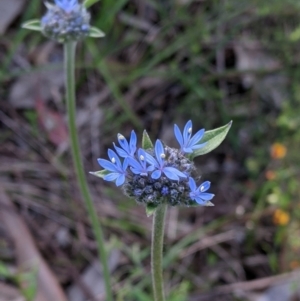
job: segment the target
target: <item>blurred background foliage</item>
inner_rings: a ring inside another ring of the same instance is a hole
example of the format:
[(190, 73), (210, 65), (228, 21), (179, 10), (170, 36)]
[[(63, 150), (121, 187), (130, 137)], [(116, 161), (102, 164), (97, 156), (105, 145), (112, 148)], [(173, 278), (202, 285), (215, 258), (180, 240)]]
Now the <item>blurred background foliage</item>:
[[(215, 151), (196, 160), (203, 180), (211, 180), (215, 207), (205, 208), (170, 208), (166, 232), (165, 273), (169, 301), (228, 300), (258, 300), (263, 296), (268, 299), (268, 286), (276, 284), (284, 277), (291, 278), (300, 266), (300, 207), (299, 202), (300, 88), (300, 5), (298, 0), (160, 0), (102, 0), (91, 7), (92, 24), (107, 33), (104, 39), (88, 39), (78, 44), (77, 59), (78, 126), (86, 171), (99, 170), (96, 159), (106, 156), (106, 151), (116, 140), (117, 132), (129, 137), (131, 129), (135, 129), (141, 138), (142, 129), (146, 129), (153, 139), (160, 137), (170, 146), (176, 146), (173, 131), (173, 123), (183, 126), (191, 118), (195, 130), (203, 127), (208, 130), (221, 126), (233, 119), (233, 125), (225, 142)], [(39, 251), (49, 264), (71, 300), (87, 300), (99, 293), (81, 278), (85, 271), (94, 266), (95, 246), (84, 207), (78, 193), (72, 169), (65, 120), (62, 63), (63, 55), (61, 46), (36, 33), (20, 29), (22, 22), (42, 15), (46, 9), (40, 0), (2, 1), (8, 11), (14, 11), (11, 15), (1, 10), (8, 21), (0, 23), (1, 36), (0, 45), (0, 121), (1, 191), (7, 195), (25, 221), (36, 240)], [(106, 228), (106, 235), (111, 253), (111, 267), (115, 284), (116, 300), (151, 300), (149, 257), (151, 218), (146, 218), (144, 209), (122, 195), (120, 190), (90, 175), (89, 180), (100, 217)], [(16, 267), (20, 254), (14, 251), (15, 242), (9, 237), (6, 225), (0, 225), (0, 282), (18, 284)], [(74, 299), (71, 291), (76, 285), (83, 291), (81, 299)], [(279, 301), (289, 300), (296, 291), (287, 289), (286, 296)]]

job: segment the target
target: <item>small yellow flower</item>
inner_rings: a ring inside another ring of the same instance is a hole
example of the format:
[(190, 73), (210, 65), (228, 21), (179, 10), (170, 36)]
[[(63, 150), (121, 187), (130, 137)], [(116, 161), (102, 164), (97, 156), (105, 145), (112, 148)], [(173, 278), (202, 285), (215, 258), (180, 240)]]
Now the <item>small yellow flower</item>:
[(290, 220), (290, 216), (287, 212), (280, 209), (276, 209), (273, 215), (273, 223), (277, 225), (281, 225), (282, 226), (287, 224)]
[(271, 147), (271, 157), (274, 159), (280, 159), (285, 157), (287, 152), (287, 149), (283, 144), (279, 143), (274, 143)]
[(297, 269), (300, 267), (300, 262), (296, 260), (294, 260), (289, 263), (290, 267), (292, 270)]
[(276, 173), (275, 172), (271, 170), (267, 170), (265, 174), (266, 179), (269, 180), (274, 180), (276, 177)]

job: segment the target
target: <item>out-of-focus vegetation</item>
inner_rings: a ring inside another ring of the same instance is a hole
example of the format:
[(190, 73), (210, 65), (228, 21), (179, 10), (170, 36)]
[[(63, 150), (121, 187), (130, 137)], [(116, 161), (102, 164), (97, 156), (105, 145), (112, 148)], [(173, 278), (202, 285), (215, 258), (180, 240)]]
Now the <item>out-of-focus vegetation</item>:
[[(300, 265), (300, 176), (300, 113), (300, 2), (295, 0), (225, 0), (221, 1), (195, 0), (138, 0), (103, 0), (91, 7), (92, 23), (106, 32), (106, 37), (100, 40), (88, 39), (78, 45), (77, 75), (78, 125), (86, 171), (100, 170), (95, 158), (106, 156), (106, 150), (115, 141), (118, 131), (127, 137), (134, 127), (140, 135), (145, 127), (153, 139), (160, 137), (168, 144), (174, 144), (173, 123), (182, 125), (189, 119), (193, 120), (194, 128), (213, 129), (233, 120), (233, 125), (225, 142), (216, 150), (197, 161), (203, 180), (211, 180), (215, 207), (203, 208), (172, 208), (169, 213), (166, 235), (165, 260), (165, 274), (169, 301), (228, 300), (255, 300), (253, 292), (263, 294), (269, 285), (276, 283), (280, 275), (297, 271)], [(80, 274), (92, 265), (96, 249), (83, 205), (78, 193), (72, 169), (65, 122), (61, 47), (36, 33), (20, 29), (22, 22), (42, 15), (45, 9), (39, 0), (24, 1), (23, 9), (5, 30), (0, 41), (0, 95), (1, 99), (0, 124), (0, 186), (14, 204), (30, 229), (41, 253), (66, 291), (73, 285), (82, 285), (86, 301), (93, 296), (93, 288), (81, 283)], [(149, 258), (151, 218), (146, 218), (144, 209), (125, 197), (115, 187), (91, 176), (89, 180), (112, 253), (112, 271), (115, 283), (116, 300), (152, 301), (151, 295)], [(0, 222), (0, 267), (9, 267), (11, 274), (0, 273), (0, 281), (18, 283), (11, 280), (20, 254), (14, 251), (14, 243)]]

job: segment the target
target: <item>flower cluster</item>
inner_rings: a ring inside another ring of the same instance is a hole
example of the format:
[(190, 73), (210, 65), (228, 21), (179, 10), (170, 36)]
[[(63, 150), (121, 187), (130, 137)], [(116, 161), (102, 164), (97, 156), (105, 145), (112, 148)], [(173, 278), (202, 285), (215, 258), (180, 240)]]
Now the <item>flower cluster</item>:
[(79, 4), (77, 0), (55, 0), (55, 5), (49, 4), (51, 3), (46, 3), (48, 10), (41, 20), (41, 24), (42, 32), (48, 37), (52, 39), (56, 40), (60, 42), (64, 42), (70, 40), (76, 41), (81, 39), (89, 35), (90, 27), (90, 15), (86, 9), (83, 5)]
[(207, 192), (210, 187), (210, 182), (206, 181), (197, 187), (195, 179), (196, 170), (194, 164), (190, 158), (194, 150), (204, 147), (206, 143), (200, 143), (205, 133), (204, 129), (200, 130), (192, 137), (192, 122), (188, 121), (182, 133), (177, 125), (174, 126), (174, 130), (175, 136), (180, 146), (180, 150), (163, 145), (160, 140), (156, 140), (155, 145), (147, 149), (137, 148), (137, 137), (133, 130), (128, 142), (123, 135), (118, 134), (118, 138), (119, 146), (114, 144), (115, 151), (111, 149), (108, 150), (108, 156), (110, 160), (102, 159), (98, 159), (99, 165), (104, 168), (100, 176), (107, 181), (114, 181), (117, 186), (123, 186), (124, 191), (128, 196), (133, 198), (139, 203), (157, 205), (162, 202), (168, 202), (171, 206), (182, 205), (188, 206), (197, 204), (202, 205), (213, 205), (209, 202), (215, 195)]

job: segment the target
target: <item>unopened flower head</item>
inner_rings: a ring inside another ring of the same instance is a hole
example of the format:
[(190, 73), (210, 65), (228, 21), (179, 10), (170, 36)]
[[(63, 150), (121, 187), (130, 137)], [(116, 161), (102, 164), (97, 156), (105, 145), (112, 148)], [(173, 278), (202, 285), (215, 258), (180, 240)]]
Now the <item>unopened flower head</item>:
[[(124, 186), (124, 190), (127, 195), (135, 199), (138, 203), (159, 205), (158, 204), (163, 201), (167, 201), (171, 206), (180, 205), (191, 205), (192, 201), (189, 195), (190, 190), (188, 183), (188, 176), (191, 176), (191, 172), (195, 170), (193, 163), (186, 158), (183, 158), (182, 154), (174, 149), (168, 147), (164, 147), (161, 141), (157, 139), (154, 149), (148, 151), (142, 150), (147, 162), (143, 161), (146, 167), (148, 168), (138, 169), (134, 167), (137, 166), (137, 160), (130, 158), (128, 163), (132, 166), (133, 175), (127, 177), (127, 181)], [(187, 170), (187, 164), (189, 164), (189, 168)]]
[(99, 164), (105, 169), (100, 176), (105, 180), (115, 182), (117, 186), (122, 185), (126, 195), (133, 198), (139, 203), (156, 206), (163, 202), (167, 202), (171, 206), (181, 205), (188, 206), (197, 204), (202, 205), (212, 205), (210, 202), (214, 195), (206, 192), (210, 186), (210, 182), (206, 181), (197, 188), (195, 178), (197, 178), (196, 169), (188, 153), (194, 149), (198, 149), (205, 144), (198, 145), (203, 135), (204, 129), (194, 135), (197, 137), (191, 137), (191, 120), (186, 125), (183, 135), (178, 133), (179, 129), (175, 131), (176, 138), (180, 141), (181, 148), (177, 149), (166, 146), (158, 139), (152, 148), (145, 149), (141, 148), (137, 149), (137, 137), (133, 130), (128, 141), (122, 134), (118, 134), (118, 140), (120, 147), (114, 144), (117, 154), (109, 148), (108, 154), (110, 161), (103, 159), (98, 159)]
[(79, 4), (77, 0), (55, 0), (55, 4), (46, 3), (48, 10), (41, 20), (41, 25), (44, 35), (52, 39), (62, 42), (72, 40), (76, 41), (88, 36), (90, 29), (90, 15), (82, 4)]

